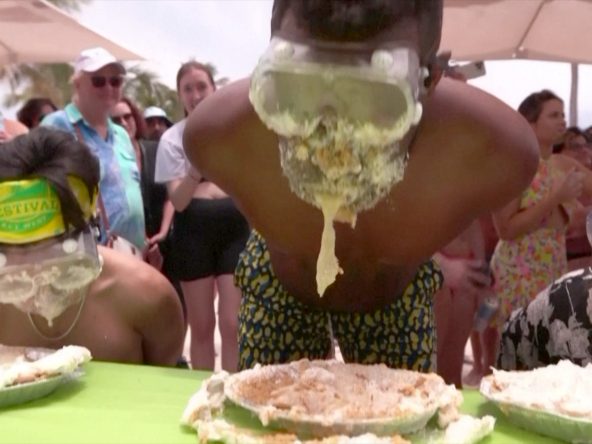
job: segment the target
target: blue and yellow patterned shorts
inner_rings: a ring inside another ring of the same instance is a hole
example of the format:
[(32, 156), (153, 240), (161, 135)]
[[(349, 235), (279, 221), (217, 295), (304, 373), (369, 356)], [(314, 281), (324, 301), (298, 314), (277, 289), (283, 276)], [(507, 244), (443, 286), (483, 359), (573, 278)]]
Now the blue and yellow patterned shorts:
[(325, 359), (332, 348), (331, 333), (336, 338), (345, 361), (368, 364), (383, 363), (391, 367), (427, 371), (434, 371), (435, 330), (431, 296), (441, 287), (443, 280), (442, 274), (431, 260), (420, 267), (414, 279), (395, 302), (373, 312), (363, 313), (332, 312), (313, 309), (301, 303), (287, 293), (272, 271), (270, 257), (264, 239), (253, 230), (238, 263), (235, 275), (236, 284), (243, 291), (239, 317), (239, 369), (252, 368), (256, 363), (267, 364), (288, 362), (304, 358), (313, 359)]

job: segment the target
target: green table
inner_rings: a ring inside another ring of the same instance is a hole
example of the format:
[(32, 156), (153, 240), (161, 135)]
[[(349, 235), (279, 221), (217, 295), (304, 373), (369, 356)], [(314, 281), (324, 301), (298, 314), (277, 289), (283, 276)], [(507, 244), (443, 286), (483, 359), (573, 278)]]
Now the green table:
[[(196, 433), (192, 429), (179, 426), (179, 419), (189, 398), (199, 387), (200, 383), (209, 373), (178, 369), (95, 362), (85, 365), (85, 375), (78, 381), (68, 383), (44, 399), (0, 410), (0, 444), (21, 443), (65, 444), (70, 443), (139, 443), (144, 444), (197, 443)], [(463, 412), (475, 415), (491, 414), (498, 417), (494, 434), (482, 442), (486, 444), (536, 443), (541, 444), (559, 442), (515, 428), (501, 417), (494, 406), (487, 403), (476, 390), (464, 390)]]

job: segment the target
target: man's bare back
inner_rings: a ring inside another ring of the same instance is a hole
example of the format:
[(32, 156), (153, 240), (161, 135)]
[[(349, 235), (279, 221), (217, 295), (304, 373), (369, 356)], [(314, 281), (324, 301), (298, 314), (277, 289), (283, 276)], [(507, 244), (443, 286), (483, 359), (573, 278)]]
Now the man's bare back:
[(10, 305), (0, 305), (0, 344), (57, 348), (72, 344), (84, 346), (91, 350), (94, 359), (110, 361), (164, 365), (174, 365), (181, 354), (184, 337), (184, 323), (180, 304), (174, 289), (163, 276), (146, 264), (110, 249), (99, 246), (98, 250), (104, 261), (102, 272), (90, 286), (79, 318), (76, 322), (80, 305), (75, 303), (54, 320), (54, 327), (48, 328), (46, 320), (36, 315), (31, 316), (38, 330), (47, 337), (60, 337), (75, 323), (70, 333), (58, 340), (44, 339), (34, 329), (25, 313)]
[(501, 102), (485, 93), (458, 82), (443, 79), (424, 104), (424, 115), (409, 150), (410, 156), (403, 181), (393, 187), (389, 195), (375, 207), (359, 214), (355, 228), (336, 222), (336, 253), (343, 271), (321, 299), (317, 294), (315, 278), (322, 228), (322, 213), (292, 193), (280, 165), (277, 136), (265, 128), (253, 110), (248, 98), (249, 80), (245, 79), (224, 88), (203, 102), (190, 117), (185, 134), (185, 144), (188, 155), (202, 173), (232, 196), (251, 224), (266, 240), (275, 274), (287, 291), (299, 300), (311, 306), (340, 311), (370, 311), (393, 301), (411, 280), (419, 265), (468, 226), (473, 219), (508, 202), (528, 185), (537, 168), (538, 156), (536, 140), (525, 120)]

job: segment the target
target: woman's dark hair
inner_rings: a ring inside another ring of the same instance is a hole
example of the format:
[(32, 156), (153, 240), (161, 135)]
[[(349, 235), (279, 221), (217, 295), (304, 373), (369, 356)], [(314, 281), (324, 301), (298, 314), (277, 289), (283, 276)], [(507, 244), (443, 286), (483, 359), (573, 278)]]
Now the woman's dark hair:
[(57, 110), (57, 106), (48, 98), (41, 97), (39, 98), (32, 98), (26, 101), (22, 108), (17, 112), (17, 119), (26, 126), (30, 129), (35, 125), (35, 122), (39, 123), (42, 117), (43, 117), (41, 113), (44, 106), (49, 106), (55, 111)]
[(435, 55), (439, 46), (441, 35), (443, 5), (441, 0), (275, 0), (273, 5), (271, 27), (272, 35), (279, 29), (284, 15), (288, 8), (292, 10), (299, 25), (313, 37), (321, 40), (344, 41), (361, 41), (372, 37), (394, 25), (402, 17), (417, 17), (419, 25), (418, 30), (420, 37), (420, 57), (423, 64), (428, 64)]
[(580, 128), (576, 126), (572, 126), (567, 128), (561, 138), (561, 141), (557, 143), (553, 146), (553, 153), (561, 153), (564, 149), (568, 147), (569, 142), (574, 138), (580, 136), (587, 140), (586, 135)]
[(144, 139), (146, 138), (147, 128), (146, 124), (141, 112), (135, 103), (128, 97), (124, 97), (119, 101), (126, 103), (130, 109), (133, 118), (135, 122), (136, 128), (136, 137), (135, 135), (136, 140)]
[(91, 197), (97, 188), (100, 178), (99, 162), (86, 145), (77, 141), (72, 135), (66, 132), (45, 127), (38, 127), (25, 134), (16, 137), (0, 146), (0, 181), (29, 179), (40, 178), (46, 180), (54, 189), (60, 201), (62, 215), (66, 229), (73, 227), (80, 230), (88, 224), (75, 196), (70, 187), (67, 177), (74, 176), (83, 181)]
[(213, 89), (215, 90), (216, 86), (211, 69), (210, 67), (194, 60), (192, 60), (183, 64), (182, 64), (177, 73), (176, 79), (177, 91), (181, 90), (180, 89), (180, 83), (183, 76), (192, 70), (195, 69), (202, 71), (206, 73)]
[(592, 126), (589, 126), (583, 130), (585, 136), (588, 142), (588, 143), (592, 143)]
[(531, 94), (522, 101), (518, 108), (518, 112), (524, 116), (528, 122), (535, 123), (538, 119), (542, 111), (543, 105), (550, 100), (558, 100), (563, 102), (556, 94), (549, 90), (542, 90), (542, 91)]

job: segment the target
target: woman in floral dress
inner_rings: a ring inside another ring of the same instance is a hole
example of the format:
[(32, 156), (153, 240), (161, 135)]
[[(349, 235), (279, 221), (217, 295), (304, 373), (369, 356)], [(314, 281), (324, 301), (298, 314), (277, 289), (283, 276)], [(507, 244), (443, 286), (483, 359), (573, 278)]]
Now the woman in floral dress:
[(562, 135), (565, 130), (565, 118), (563, 102), (551, 91), (545, 90), (532, 94), (523, 101), (518, 110), (530, 123), (540, 147), (540, 162), (538, 170), (530, 186), (518, 197), (493, 215), (494, 223), (500, 239), (492, 256), (491, 267), (495, 280), (494, 291), (499, 300), (500, 306), (496, 319), (484, 332), (483, 337), (485, 370), (494, 365), (499, 341), (499, 329), (514, 309), (526, 306), (539, 292), (567, 272), (565, 241), (565, 231), (575, 200), (583, 193), (592, 195), (592, 173), (570, 157), (559, 155), (552, 155), (553, 145)]

